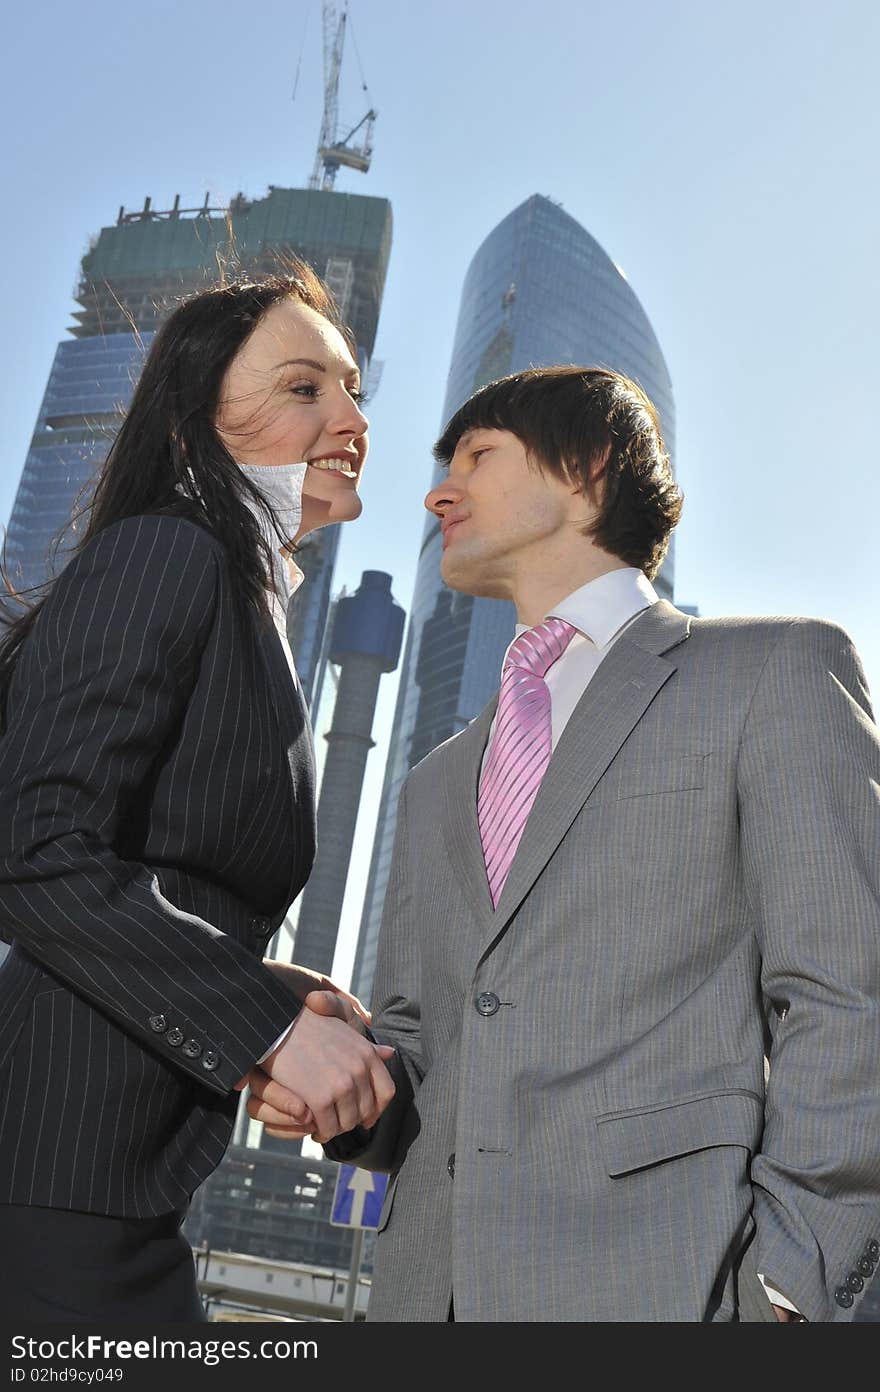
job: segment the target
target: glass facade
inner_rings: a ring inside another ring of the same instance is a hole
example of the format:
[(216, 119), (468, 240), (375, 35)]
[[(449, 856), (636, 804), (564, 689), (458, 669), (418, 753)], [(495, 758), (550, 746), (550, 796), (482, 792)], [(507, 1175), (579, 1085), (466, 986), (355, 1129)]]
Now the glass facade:
[[(645, 313), (625, 277), (591, 235), (551, 199), (535, 195), (509, 214), (490, 234), (474, 256), (465, 279), (442, 417), (442, 424), (480, 386), (497, 377), (532, 366), (571, 363), (610, 367), (638, 381), (658, 408), (666, 446), (674, 457), (674, 405), (670, 379), (659, 344)], [(497, 687), (504, 652), (514, 633), (515, 615), (512, 604), (453, 593), (440, 580), (441, 541), (437, 519), (428, 518), (423, 536), (411, 616), (351, 988), (364, 1001), (371, 997), (377, 940), (395, 832), (398, 796), (407, 772), (433, 748), (465, 727), (481, 710)], [(673, 590), (673, 558), (671, 549), (655, 587), (669, 599)], [(443, 474), (435, 468), (432, 487)]]
[(62, 568), (76, 536), (71, 520), (79, 499), (88, 500), (90, 484), (105, 457), (131, 396), (153, 333), (137, 335), (130, 332), (63, 342), (58, 346), (7, 529), (6, 559), (9, 576), (16, 589), (28, 589)]

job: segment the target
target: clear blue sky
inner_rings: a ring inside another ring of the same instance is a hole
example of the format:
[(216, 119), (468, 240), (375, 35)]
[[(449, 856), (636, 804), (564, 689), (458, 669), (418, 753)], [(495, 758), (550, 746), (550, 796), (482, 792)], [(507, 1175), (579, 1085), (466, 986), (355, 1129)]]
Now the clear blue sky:
[[(430, 471), (463, 276), (476, 247), (500, 219), (533, 191), (553, 196), (594, 235), (625, 272), (653, 322), (670, 369), (678, 412), (677, 470), (687, 498), (677, 546), (677, 596), (706, 614), (801, 613), (835, 619), (852, 632), (880, 696), (876, 563), (880, 491), (873, 426), (880, 375), (877, 153), (880, 143), (876, 66), (880, 21), (877, 0), (632, 0), (545, 0), (538, 8), (496, 0), (450, 0), (430, 6), (391, 0), (352, 0), (353, 33), (378, 119), (370, 175), (341, 174), (337, 188), (389, 197), (396, 230), (376, 353), (387, 365), (372, 411), (373, 446), (364, 485), (365, 514), (345, 534), (336, 582), (354, 587), (365, 567), (389, 570), (397, 599), (409, 608)], [(72, 5), (39, 1), (8, 16), (1, 102), (7, 157), (1, 230), (4, 286), (0, 519), (8, 515), (56, 343), (69, 322), (77, 265), (91, 235), (115, 220), (119, 204), (168, 206), (178, 191), (185, 204), (305, 182), (311, 169), (322, 103), (321, 16), (318, 0), (175, 0), (135, 8), (98, 0)], [(386, 677), (344, 920), (349, 943), (356, 929), (389, 726), (395, 679)], [(340, 113), (353, 124), (365, 111), (356, 52), (350, 43)]]

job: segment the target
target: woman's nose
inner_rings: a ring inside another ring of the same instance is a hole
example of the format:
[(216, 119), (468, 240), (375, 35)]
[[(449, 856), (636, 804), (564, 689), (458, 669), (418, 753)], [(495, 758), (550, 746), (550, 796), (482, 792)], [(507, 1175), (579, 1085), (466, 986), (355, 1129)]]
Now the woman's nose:
[(345, 398), (340, 405), (331, 429), (337, 433), (349, 433), (358, 438), (367, 432), (369, 424), (368, 419), (358, 404), (346, 391)]

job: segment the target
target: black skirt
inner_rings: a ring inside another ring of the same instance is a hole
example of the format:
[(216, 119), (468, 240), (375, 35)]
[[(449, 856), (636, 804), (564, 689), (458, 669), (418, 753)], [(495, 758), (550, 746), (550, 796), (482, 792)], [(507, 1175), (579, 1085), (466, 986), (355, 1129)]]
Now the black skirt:
[(32, 1206), (0, 1204), (0, 1250), (10, 1255), (8, 1284), (3, 1299), (4, 1318), (19, 1322), (36, 1321), (141, 1320), (157, 1322), (203, 1322), (206, 1318), (197, 1290), (195, 1267), (191, 1247), (179, 1231), (184, 1214), (174, 1213), (147, 1219), (132, 1219)]

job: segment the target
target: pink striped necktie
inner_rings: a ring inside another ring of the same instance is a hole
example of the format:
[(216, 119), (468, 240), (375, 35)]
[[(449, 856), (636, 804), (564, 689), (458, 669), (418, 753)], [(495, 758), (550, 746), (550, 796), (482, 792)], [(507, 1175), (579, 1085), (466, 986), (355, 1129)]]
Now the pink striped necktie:
[(551, 698), (544, 675), (564, 651), (577, 629), (553, 615), (536, 626), (524, 632), (512, 643), (504, 663), (493, 738), (480, 782), (478, 798), (478, 821), (493, 908), (497, 904), (552, 751)]

